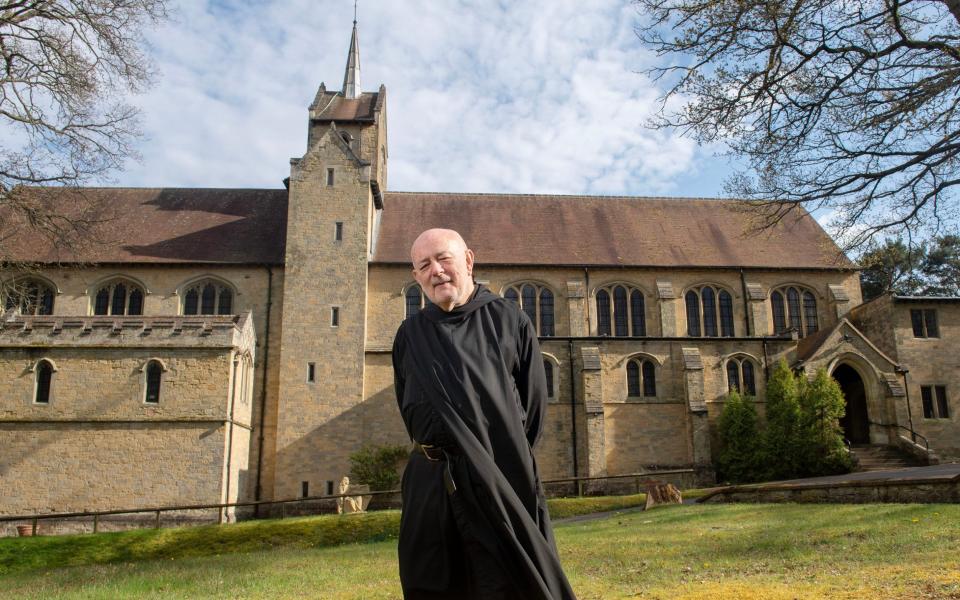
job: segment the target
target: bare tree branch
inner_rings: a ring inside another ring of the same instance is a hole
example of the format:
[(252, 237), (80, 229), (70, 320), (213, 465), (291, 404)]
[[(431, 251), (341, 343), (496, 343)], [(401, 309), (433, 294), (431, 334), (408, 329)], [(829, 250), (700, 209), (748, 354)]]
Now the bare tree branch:
[[(937, 228), (946, 209), (952, 208), (960, 178), (960, 1), (902, 0), (635, 0), (648, 19), (636, 30), (640, 38), (668, 62), (649, 72), (667, 85), (661, 110), (652, 126), (675, 128), (702, 143), (725, 142), (732, 154), (744, 159), (749, 168), (730, 176), (725, 191), (745, 199), (761, 214), (760, 226), (776, 224), (800, 207), (833, 209), (836, 223), (853, 245), (864, 243), (877, 233)], [(668, 110), (678, 98), (687, 101), (677, 110)]]
[(143, 51), (143, 31), (167, 17), (167, 0), (0, 0), (0, 262), (5, 262), (4, 242), (16, 228), (27, 227), (59, 246), (79, 243), (90, 226), (89, 216), (96, 212), (82, 193), (73, 198), (74, 206), (64, 206), (25, 186), (47, 185), (77, 187), (102, 178), (123, 166), (125, 160), (135, 156), (133, 143), (139, 134), (138, 110), (123, 100), (148, 86), (154, 73)]

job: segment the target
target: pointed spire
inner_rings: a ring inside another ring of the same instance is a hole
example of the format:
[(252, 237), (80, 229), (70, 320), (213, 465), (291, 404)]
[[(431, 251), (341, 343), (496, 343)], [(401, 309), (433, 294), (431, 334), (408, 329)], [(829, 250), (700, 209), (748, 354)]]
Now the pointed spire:
[(345, 98), (352, 99), (359, 98), (361, 94), (360, 79), (359, 47), (356, 14), (356, 1), (355, 3), (355, 12), (351, 39), (342, 92)]

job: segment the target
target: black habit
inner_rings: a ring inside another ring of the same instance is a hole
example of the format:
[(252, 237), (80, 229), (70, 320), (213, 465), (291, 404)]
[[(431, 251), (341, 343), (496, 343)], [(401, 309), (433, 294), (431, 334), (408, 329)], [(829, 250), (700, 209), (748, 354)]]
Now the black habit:
[(420, 451), (412, 453), (402, 480), (403, 507), (399, 544), (400, 578), (406, 598), (466, 597), (476, 593), (477, 579), (486, 579), (468, 564), (478, 555), (463, 548), (479, 549), (489, 560), (487, 572), (508, 582), (512, 597), (551, 600), (575, 598), (559, 562), (544, 496), (532, 450), (541, 433), (547, 393), (541, 354), (534, 326), (517, 305), (479, 286), (469, 302), (446, 313), (432, 304), (405, 320), (396, 334), (393, 351), (396, 393), (407, 431), (416, 443), (443, 448), (443, 460), (431, 461)]

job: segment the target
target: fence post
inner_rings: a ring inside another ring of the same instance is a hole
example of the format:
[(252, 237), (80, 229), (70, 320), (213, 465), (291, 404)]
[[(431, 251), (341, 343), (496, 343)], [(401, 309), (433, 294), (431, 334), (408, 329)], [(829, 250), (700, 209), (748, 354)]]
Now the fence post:
[(93, 533), (97, 533), (98, 531), (99, 514), (94, 514), (93, 529)]
[(159, 529), (160, 527), (160, 517), (161, 511), (156, 509), (155, 514), (155, 529)]
[(283, 519), (285, 518), (286, 503), (285, 502), (281, 502), (281, 514), (280, 518)]
[(32, 536), (37, 536), (38, 524), (38, 520), (35, 516), (32, 520)]
[(218, 525), (222, 524), (223, 522), (224, 511), (226, 510), (225, 507), (222, 507), (218, 508)]
[(583, 495), (583, 481), (578, 479), (577, 484), (577, 493), (578, 497), (582, 497)]
[(638, 475), (636, 478), (635, 476), (636, 489), (636, 493), (639, 494), (641, 490), (640, 478)]

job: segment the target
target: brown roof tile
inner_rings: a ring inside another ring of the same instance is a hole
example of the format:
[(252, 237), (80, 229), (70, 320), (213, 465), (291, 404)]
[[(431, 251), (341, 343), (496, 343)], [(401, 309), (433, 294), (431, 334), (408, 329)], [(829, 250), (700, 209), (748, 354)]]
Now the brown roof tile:
[(132, 263), (251, 263), (282, 264), (284, 259), (287, 210), (287, 190), (140, 188), (34, 188), (29, 190), (41, 203), (57, 205), (66, 214), (81, 215), (90, 222), (83, 241), (69, 246), (57, 247), (8, 215), (0, 215), (0, 248), (6, 260), (48, 263), (103, 262)]
[(375, 259), (377, 263), (409, 263), (409, 247), (420, 232), (433, 226), (458, 230), (476, 254), (481, 265), (603, 265), (668, 267), (726, 267), (844, 269), (854, 267), (814, 219), (805, 213), (797, 220), (787, 219), (770, 232), (750, 234), (749, 216), (738, 201), (723, 200), (665, 198), (387, 192)]
[(317, 95), (314, 104), (311, 108), (310, 115), (312, 119), (323, 121), (373, 121), (377, 110), (379, 109), (378, 92), (363, 92), (360, 98), (348, 99), (338, 92), (327, 92)]

